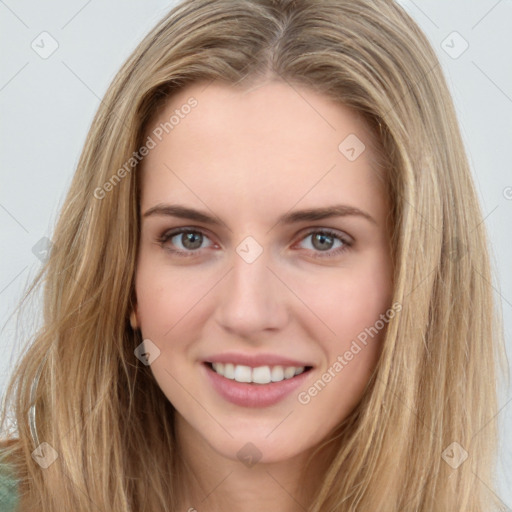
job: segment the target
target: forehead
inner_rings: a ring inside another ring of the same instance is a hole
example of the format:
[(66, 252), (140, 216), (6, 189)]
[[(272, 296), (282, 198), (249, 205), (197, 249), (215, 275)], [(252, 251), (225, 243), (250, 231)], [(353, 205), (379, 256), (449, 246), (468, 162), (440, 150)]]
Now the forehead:
[[(276, 81), (242, 88), (216, 81), (193, 84), (174, 94), (148, 125), (146, 136), (154, 140), (155, 146), (142, 161), (142, 203), (165, 202), (185, 195), (196, 202), (201, 195), (217, 202), (228, 197), (234, 206), (241, 208), (249, 204), (268, 210), (269, 203), (290, 207), (299, 200), (302, 207), (309, 207), (308, 201), (317, 206), (317, 200), (338, 202), (351, 197), (369, 205), (382, 193), (382, 177), (374, 150), (375, 138), (365, 121), (357, 112), (329, 98), (307, 88)], [(355, 148), (357, 158), (353, 159), (350, 150)]]

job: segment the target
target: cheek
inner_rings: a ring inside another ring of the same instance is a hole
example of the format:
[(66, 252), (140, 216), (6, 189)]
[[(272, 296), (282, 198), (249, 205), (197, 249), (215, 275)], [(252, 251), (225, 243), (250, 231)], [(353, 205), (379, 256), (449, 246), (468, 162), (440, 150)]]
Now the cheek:
[(202, 308), (205, 303), (204, 298), (208, 291), (214, 285), (215, 281), (210, 274), (184, 268), (170, 268), (169, 266), (147, 261), (142, 257), (138, 267), (136, 279), (137, 313), (144, 337), (150, 338), (154, 337), (160, 344), (164, 344), (167, 339), (175, 338), (174, 333), (182, 328), (182, 324), (187, 323), (192, 316), (198, 322), (197, 315), (201, 315)]
[[(183, 392), (183, 385), (188, 389), (193, 389), (193, 382), (189, 382), (191, 367), (187, 365), (192, 356), (190, 352), (193, 342), (197, 337), (195, 332), (201, 324), (208, 303), (205, 296), (210, 286), (197, 276), (197, 272), (193, 275), (182, 268), (171, 268), (167, 265), (141, 258), (138, 266), (136, 278), (137, 313), (143, 339), (149, 339), (158, 347), (160, 354), (152, 363), (150, 368), (157, 383), (170, 402), (181, 411), (187, 411), (190, 406), (189, 394)], [(195, 396), (200, 396), (200, 390), (195, 390)]]
[(332, 273), (319, 274), (303, 283), (304, 287), (300, 292), (307, 300), (308, 308), (316, 314), (303, 316), (303, 326), (324, 352), (325, 366), (319, 370), (323, 381), (310, 392), (306, 389), (306, 400), (311, 398), (319, 409), (333, 407), (334, 422), (347, 415), (358, 402), (378, 361), (388, 322), (381, 320), (391, 306), (392, 298), (392, 282), (389, 261), (385, 258), (376, 258), (366, 261), (360, 260), (358, 265), (340, 269), (334, 277)]
[(298, 295), (305, 298), (305, 302), (312, 314), (303, 316), (308, 321), (310, 330), (316, 331), (316, 339), (320, 336), (342, 345), (366, 329), (371, 327), (390, 306), (392, 298), (392, 285), (388, 272), (383, 271), (381, 266), (375, 270), (363, 266), (359, 268), (349, 268), (343, 269), (335, 275), (327, 272), (323, 275), (317, 273), (314, 277), (303, 280), (298, 291)]
[[(331, 428), (348, 415), (359, 402), (378, 361), (387, 324), (382, 318), (391, 306), (392, 294), (392, 286), (388, 274), (378, 271), (372, 272), (367, 269), (360, 272), (353, 269), (350, 274), (333, 281), (325, 281), (324, 286), (313, 288), (314, 292), (309, 294), (311, 305), (316, 305), (315, 313), (324, 321), (320, 323), (317, 318), (310, 320), (310, 333), (321, 347), (325, 356), (325, 366), (319, 369), (318, 379), (301, 396), (299, 401), (311, 414), (320, 415), (321, 411), (330, 410), (331, 414), (325, 425)], [(320, 280), (316, 285), (322, 285)]]

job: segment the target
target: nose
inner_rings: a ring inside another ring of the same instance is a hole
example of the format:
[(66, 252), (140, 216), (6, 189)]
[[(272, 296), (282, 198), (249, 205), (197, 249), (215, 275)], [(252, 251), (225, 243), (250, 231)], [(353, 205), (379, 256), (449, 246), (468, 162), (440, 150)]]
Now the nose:
[(270, 268), (266, 250), (254, 261), (250, 263), (246, 261), (235, 252), (232, 261), (232, 267), (225, 279), (218, 297), (219, 302), (216, 311), (216, 321), (225, 330), (238, 337), (255, 338), (265, 331), (273, 331), (281, 329), (287, 324), (289, 317), (287, 290), (281, 281), (275, 276), (275, 270)]

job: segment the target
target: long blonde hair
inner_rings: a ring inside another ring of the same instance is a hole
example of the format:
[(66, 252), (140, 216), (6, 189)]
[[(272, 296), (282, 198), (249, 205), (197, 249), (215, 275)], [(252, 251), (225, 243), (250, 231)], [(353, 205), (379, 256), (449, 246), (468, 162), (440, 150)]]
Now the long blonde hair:
[[(271, 77), (310, 88), (360, 112), (377, 135), (386, 167), (393, 219), (394, 299), (402, 309), (389, 323), (379, 364), (359, 404), (332, 436), (333, 458), (309, 512), (348, 511), (486, 512), (498, 506), (487, 486), (492, 484), (497, 435), (496, 358), (503, 356), (501, 326), (493, 300), (492, 279), (484, 225), (453, 106), (437, 57), (421, 30), (402, 8), (389, 0), (185, 0), (172, 9), (142, 41), (113, 80), (95, 116), (53, 236), (54, 249), (28, 293), (44, 283), (44, 323), (14, 370), (6, 395), (17, 423), (18, 437), (9, 441), (9, 458), (20, 480), (21, 510), (88, 512), (95, 509), (115, 512), (175, 510), (181, 474), (173, 427), (174, 410), (147, 368), (133, 354), (142, 339), (131, 329), (128, 318), (134, 303), (134, 279), (139, 232), (137, 165), (119, 172), (142, 143), (147, 123), (173, 92), (199, 80), (220, 80), (234, 85)], [(37, 442), (47, 442), (59, 457), (44, 470), (31, 457)], [(27, 416), (35, 405), (36, 441)], [(457, 467), (449, 462), (455, 452), (460, 460), (467, 451), (468, 458)]]

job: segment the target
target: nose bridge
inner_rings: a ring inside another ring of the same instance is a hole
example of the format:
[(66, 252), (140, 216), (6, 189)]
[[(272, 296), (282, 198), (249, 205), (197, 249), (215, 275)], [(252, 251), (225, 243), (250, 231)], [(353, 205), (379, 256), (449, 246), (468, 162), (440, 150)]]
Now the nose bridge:
[(222, 292), (217, 309), (217, 320), (224, 328), (237, 333), (243, 337), (267, 329), (274, 329), (282, 327), (286, 323), (287, 311), (283, 290), (279, 290), (279, 283), (272, 271), (268, 268), (271, 264), (269, 251), (263, 249), (255, 240), (249, 238), (240, 243), (232, 257), (232, 267), (222, 288)]

